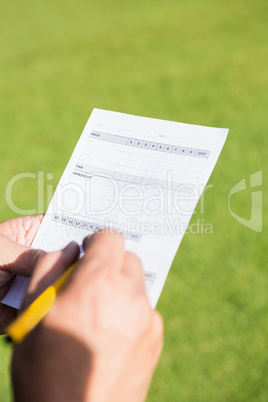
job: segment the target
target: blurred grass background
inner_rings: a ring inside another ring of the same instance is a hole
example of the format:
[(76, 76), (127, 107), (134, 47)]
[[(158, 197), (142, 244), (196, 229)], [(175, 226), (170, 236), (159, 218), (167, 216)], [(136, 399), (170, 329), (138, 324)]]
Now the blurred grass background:
[[(204, 214), (199, 205), (191, 223), (203, 222), (213, 225), (213, 235), (189, 233), (185, 236), (175, 259), (157, 308), (163, 316), (165, 324), (165, 347), (150, 390), (148, 401), (191, 401), (196, 402), (219, 401), (268, 401), (267, 234), (267, 218), (263, 217), (263, 232), (257, 233), (239, 224), (228, 212), (227, 200), (230, 189), (239, 181), (257, 171), (262, 170), (264, 184), (267, 176), (268, 90), (268, 0), (186, 0), (139, 0), (133, 1), (123, 0), (89, 2), (85, 0), (10, 1), (2, 0), (0, 4), (0, 165), (1, 221), (19, 215), (9, 208), (5, 199), (6, 186), (13, 176), (22, 172), (44, 172), (44, 199), (50, 198), (51, 190), (58, 181), (93, 107), (176, 121), (230, 128), (229, 137), (209, 182), (213, 187), (206, 192)], [(37, 206), (37, 179), (22, 179), (13, 186), (13, 199), (18, 208), (46, 210), (47, 203)], [(8, 370), (10, 351), (0, 337), (0, 401), (10, 401)], [(231, 206), (236, 213), (246, 218), (250, 216), (250, 189), (233, 197)], [(263, 186), (263, 204), (267, 206), (267, 187)]]

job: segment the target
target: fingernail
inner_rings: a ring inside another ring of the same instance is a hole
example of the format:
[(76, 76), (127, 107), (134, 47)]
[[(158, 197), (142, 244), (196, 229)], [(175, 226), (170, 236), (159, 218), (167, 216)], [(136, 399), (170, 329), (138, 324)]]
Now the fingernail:
[(83, 250), (86, 250), (90, 245), (92, 241), (92, 235), (89, 235), (85, 237), (82, 244)]

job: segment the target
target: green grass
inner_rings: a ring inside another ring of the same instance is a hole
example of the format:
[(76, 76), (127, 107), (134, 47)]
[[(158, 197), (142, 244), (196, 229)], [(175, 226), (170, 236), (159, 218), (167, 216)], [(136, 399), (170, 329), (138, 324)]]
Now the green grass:
[[(17, 173), (44, 171), (44, 195), (49, 198), (48, 185), (56, 185), (87, 120), (94, 107), (184, 122), (230, 128), (229, 137), (209, 182), (213, 187), (206, 192), (204, 213), (198, 207), (191, 223), (201, 219), (213, 225), (213, 235), (186, 234), (175, 259), (158, 305), (165, 322), (165, 347), (150, 390), (148, 401), (223, 402), (263, 402), (268, 400), (268, 354), (267, 350), (268, 328), (267, 305), (268, 300), (267, 251), (267, 218), (263, 218), (263, 233), (257, 233), (239, 224), (228, 212), (227, 200), (230, 189), (240, 180), (259, 170), (263, 170), (263, 182), (267, 182), (268, 84), (268, 47), (267, 0), (188, 0), (144, 1), (100, 0), (96, 3), (80, 0), (75, 2), (59, 0), (13, 2), (2, 0), (0, 6), (0, 166), (1, 220), (16, 216), (5, 201), (5, 189), (10, 179)], [(37, 179), (24, 179), (14, 186), (13, 200), (22, 209), (38, 209), (37, 196)], [(0, 347), (0, 401), (9, 401), (8, 368), (9, 351), (2, 341)], [(250, 194), (249, 190), (234, 197), (232, 207), (235, 212), (248, 218), (250, 209)], [(267, 204), (267, 187), (263, 186), (263, 204)], [(47, 178), (48, 173), (53, 173), (53, 181)]]

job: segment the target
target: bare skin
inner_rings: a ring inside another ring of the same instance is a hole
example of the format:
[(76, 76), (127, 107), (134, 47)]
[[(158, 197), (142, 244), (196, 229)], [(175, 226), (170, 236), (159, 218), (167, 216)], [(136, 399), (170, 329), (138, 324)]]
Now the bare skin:
[[(36, 216), (29, 216), (12, 219), (0, 223), (0, 300), (2, 300), (8, 291), (16, 275), (30, 276), (33, 271), (38, 257), (43, 253), (39, 250), (30, 249), (30, 247), (43, 218), (43, 214)], [(4, 305), (0, 303), (0, 334), (4, 332), (4, 328), (14, 319), (17, 313), (15, 309)]]
[[(12, 366), (15, 401), (40, 402), (54, 401), (101, 402), (140, 402), (145, 400), (153, 373), (161, 353), (163, 338), (163, 326), (161, 316), (151, 308), (145, 292), (144, 276), (140, 260), (133, 254), (125, 251), (123, 238), (116, 233), (110, 234), (101, 232), (84, 241), (85, 254), (79, 261), (77, 269), (59, 294), (53, 307), (43, 320), (20, 345), (15, 347)], [(23, 307), (25, 307), (41, 292), (44, 286), (52, 282), (78, 257), (78, 245), (72, 243), (60, 252), (42, 255), (38, 260)]]

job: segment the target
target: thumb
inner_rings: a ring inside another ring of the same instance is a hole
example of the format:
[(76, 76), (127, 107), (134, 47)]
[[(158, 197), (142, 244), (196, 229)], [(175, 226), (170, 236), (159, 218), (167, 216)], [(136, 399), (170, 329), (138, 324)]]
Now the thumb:
[(49, 286), (57, 280), (60, 276), (70, 265), (76, 261), (79, 255), (79, 247), (77, 243), (71, 242), (62, 250), (50, 253), (46, 253), (39, 259), (35, 270), (28, 287), (25, 298), (22, 304), (22, 309), (25, 308)]
[(33, 271), (34, 267), (39, 256), (45, 252), (35, 249), (29, 248), (31, 247), (21, 245), (4, 236), (0, 236), (0, 250), (2, 250), (0, 257), (0, 286), (4, 286), (10, 279), (14, 275), (30, 276)]

